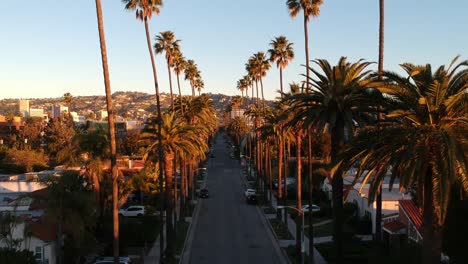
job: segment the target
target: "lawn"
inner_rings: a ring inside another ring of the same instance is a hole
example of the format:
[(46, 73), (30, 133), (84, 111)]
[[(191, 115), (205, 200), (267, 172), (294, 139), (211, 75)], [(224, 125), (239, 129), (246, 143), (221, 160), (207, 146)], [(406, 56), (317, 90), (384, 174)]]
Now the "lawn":
[(282, 221), (275, 218), (271, 219), (269, 219), (271, 225), (278, 239), (283, 240), (289, 240), (293, 239), (293, 236), (292, 236), (287, 228)]
[[(329, 222), (329, 223), (322, 225), (313, 227), (313, 233), (314, 237), (318, 237), (331, 236), (333, 232), (333, 222)], [(305, 235), (308, 236), (308, 231), (309, 227), (307, 227), (303, 230), (305, 231)]]
[[(371, 241), (367, 242), (363, 242), (357, 239), (345, 240), (344, 249), (344, 263), (376, 263), (383, 264), (406, 263), (421, 263), (421, 250), (417, 245), (411, 244), (403, 244), (399, 251), (388, 249), (383, 245)], [(335, 255), (336, 256), (334, 243), (317, 244), (316, 247), (328, 263), (336, 263)]]

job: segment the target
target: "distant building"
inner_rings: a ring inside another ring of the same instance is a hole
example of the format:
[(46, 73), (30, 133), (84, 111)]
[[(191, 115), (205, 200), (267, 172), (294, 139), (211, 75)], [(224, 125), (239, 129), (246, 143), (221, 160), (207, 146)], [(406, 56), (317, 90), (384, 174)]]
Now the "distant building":
[(22, 117), (27, 117), (29, 114), (30, 109), (29, 100), (25, 99), (19, 99), (18, 106), (18, 111), (24, 116)]
[(48, 117), (47, 113), (44, 112), (44, 109), (40, 108), (30, 108), (29, 112), (29, 116), (32, 117), (39, 117), (43, 119), (43, 120), (47, 122), (48, 121)]
[(52, 118), (56, 118), (60, 116), (63, 112), (68, 112), (68, 107), (60, 105), (56, 105), (52, 106), (51, 116)]
[(236, 117), (243, 117), (245, 110), (241, 108), (233, 108), (231, 112), (230, 118), (233, 119)]
[(99, 115), (101, 120), (103, 120), (107, 118), (108, 116), (108, 112), (105, 110), (100, 110)]

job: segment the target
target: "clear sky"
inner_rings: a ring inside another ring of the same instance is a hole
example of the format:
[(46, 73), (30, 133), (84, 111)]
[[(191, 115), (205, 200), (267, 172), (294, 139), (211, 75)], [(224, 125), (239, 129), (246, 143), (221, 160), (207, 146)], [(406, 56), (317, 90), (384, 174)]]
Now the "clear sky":
[[(59, 97), (68, 91), (73, 95), (103, 95), (104, 91), (95, 6), (95, 0), (46, 0), (42, 1), (3, 1), (0, 10), (0, 98), (32, 98)], [(240, 94), (235, 84), (245, 73), (244, 64), (253, 53), (269, 50), (269, 44), (274, 37), (284, 35), (294, 44), (296, 57), (285, 71), (284, 83), (301, 82), (304, 69), (301, 65), (305, 63), (302, 19), (298, 17), (294, 21), (290, 18), (284, 0), (169, 0), (165, 2), (160, 14), (149, 21), (152, 37), (162, 31), (172, 30), (181, 41), (182, 51), (187, 58), (196, 60), (205, 82), (204, 92), (231, 94)], [(385, 4), (385, 69), (400, 72), (398, 64), (405, 62), (420, 64), (430, 63), (434, 65), (449, 64), (454, 56), (460, 55), (463, 60), (468, 59), (468, 0), (437, 1), (433, 0), (387, 0)], [(324, 58), (335, 64), (340, 56), (346, 56), (353, 61), (362, 58), (372, 61), (378, 61), (378, 0), (336, 1), (324, 0), (320, 16), (312, 20), (309, 27), (310, 59)], [(120, 0), (102, 0), (112, 91), (137, 91), (153, 93), (154, 88), (143, 23), (136, 20), (134, 12), (126, 11)], [(279, 73), (274, 65), (264, 81), (266, 99), (273, 99), (279, 87)], [(162, 93), (169, 91), (166, 65), (162, 55), (157, 57), (157, 65)], [(189, 84), (184, 82), (181, 89), (184, 94), (190, 94)]]

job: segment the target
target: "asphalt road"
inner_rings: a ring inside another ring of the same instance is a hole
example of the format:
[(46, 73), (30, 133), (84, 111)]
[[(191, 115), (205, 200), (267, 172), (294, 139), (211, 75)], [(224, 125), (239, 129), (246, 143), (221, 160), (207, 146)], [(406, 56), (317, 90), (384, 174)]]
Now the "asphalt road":
[(244, 195), (245, 188), (240, 175), (241, 171), (240, 165), (238, 160), (230, 158), (230, 149), (222, 134), (218, 134), (213, 147), (215, 157), (209, 159), (207, 166), (207, 176), (206, 187), (210, 193), (211, 197), (201, 201), (199, 215), (194, 231), (194, 236), (191, 245), (189, 263), (198, 264), (224, 263), (228, 264), (251, 263), (280, 263), (280, 257), (275, 249), (271, 236), (262, 222), (261, 216), (255, 206), (247, 204)]

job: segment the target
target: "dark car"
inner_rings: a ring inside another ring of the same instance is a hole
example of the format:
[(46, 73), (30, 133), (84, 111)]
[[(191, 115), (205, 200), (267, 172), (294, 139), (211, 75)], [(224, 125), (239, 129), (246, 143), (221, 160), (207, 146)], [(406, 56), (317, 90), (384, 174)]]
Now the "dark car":
[(255, 195), (250, 195), (246, 196), (247, 203), (250, 204), (256, 204), (257, 202), (257, 196)]
[(198, 195), (200, 198), (207, 198), (209, 197), (209, 193), (207, 189), (201, 189)]

